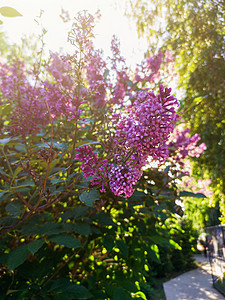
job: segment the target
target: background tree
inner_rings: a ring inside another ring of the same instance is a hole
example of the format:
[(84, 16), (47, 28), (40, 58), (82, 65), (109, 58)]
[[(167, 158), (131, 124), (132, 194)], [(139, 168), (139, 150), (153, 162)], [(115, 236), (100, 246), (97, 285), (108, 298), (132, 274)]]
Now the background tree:
[(167, 1), (163, 0), (157, 1), (153, 0), (149, 3), (143, 0), (129, 1), (130, 14), (136, 21), (138, 31), (140, 35), (145, 36), (155, 46), (151, 49), (171, 50), (175, 60), (175, 66), (179, 76), (179, 85), (184, 91), (184, 95), (181, 108), (182, 116), (191, 127), (191, 133), (200, 133), (202, 141), (206, 143), (207, 149), (198, 161), (196, 161), (194, 170), (196, 175), (200, 177), (211, 178), (214, 189), (214, 206), (218, 200), (224, 220), (225, 210), (224, 194), (225, 192), (225, 158), (224, 154), (225, 144), (225, 123), (224, 119), (225, 107), (224, 98), (225, 94), (224, 85), (225, 80), (224, 76), (225, 62), (224, 57), (225, 41), (224, 37), (225, 29), (224, 23), (225, 8), (224, 1), (210, 0), (212, 1), (180, 0), (176, 1), (172, 0)]

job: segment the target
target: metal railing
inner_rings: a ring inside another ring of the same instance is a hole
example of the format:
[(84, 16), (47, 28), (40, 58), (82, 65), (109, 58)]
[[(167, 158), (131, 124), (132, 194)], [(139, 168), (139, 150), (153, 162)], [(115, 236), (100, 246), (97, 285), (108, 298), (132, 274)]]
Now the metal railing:
[[(206, 238), (206, 242), (205, 247), (206, 245), (207, 253), (209, 258), (209, 262), (211, 267), (211, 272), (214, 289), (215, 287), (219, 292), (225, 296), (225, 288), (223, 290), (223, 281), (225, 273), (225, 225), (220, 225), (216, 226), (206, 227), (205, 230), (207, 235)], [(225, 283), (224, 286), (225, 287)]]

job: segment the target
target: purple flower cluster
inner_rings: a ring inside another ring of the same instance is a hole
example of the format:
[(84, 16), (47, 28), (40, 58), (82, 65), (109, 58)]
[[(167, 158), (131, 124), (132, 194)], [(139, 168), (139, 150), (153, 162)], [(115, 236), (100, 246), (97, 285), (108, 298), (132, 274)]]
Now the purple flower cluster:
[(98, 108), (104, 107), (106, 103), (106, 91), (109, 86), (106, 76), (104, 76), (104, 74), (107, 70), (105, 61), (102, 58), (102, 52), (100, 51), (96, 51), (93, 49), (91, 49), (89, 55), (89, 59), (86, 65), (86, 72), (87, 80), (89, 85), (89, 89), (90, 99), (94, 106)]
[(171, 89), (160, 87), (157, 97), (154, 93), (147, 90), (137, 92), (136, 96), (136, 100), (133, 105), (126, 110), (126, 115), (115, 113), (112, 117), (112, 123), (115, 130), (108, 139), (111, 146), (106, 147), (107, 154), (106, 159), (102, 160), (96, 153), (94, 153), (92, 148), (87, 146), (77, 149), (78, 153), (75, 159), (80, 159), (81, 163), (81, 169), (84, 173), (85, 178), (92, 176), (91, 184), (102, 184), (102, 187), (106, 187), (107, 177), (108, 179), (110, 188), (115, 195), (123, 197), (130, 197), (134, 191), (134, 186), (140, 178), (142, 174), (141, 168), (145, 165), (149, 156), (154, 160), (160, 161), (164, 161), (168, 155), (167, 142), (172, 131), (173, 133), (174, 125), (178, 117), (175, 108), (178, 104), (176, 99), (170, 95)]
[(168, 140), (170, 133), (173, 132), (174, 125), (178, 117), (174, 107), (179, 105), (177, 100), (172, 96), (170, 95), (171, 89), (164, 89), (160, 85), (160, 93), (156, 96), (154, 93), (147, 90), (143, 92), (137, 92), (137, 100), (136, 100), (129, 115), (120, 119), (117, 125), (117, 130), (115, 136), (115, 143), (122, 144), (127, 149), (132, 149), (136, 158), (140, 165), (144, 165), (148, 157), (151, 155), (152, 159), (161, 161), (166, 159), (168, 155), (167, 147), (166, 143)]
[(139, 168), (135, 167), (131, 167), (127, 164), (121, 164), (116, 166), (112, 167), (108, 175), (109, 179), (109, 185), (113, 193), (118, 196), (126, 198), (130, 197), (133, 193), (135, 189), (133, 187), (140, 178), (141, 178), (142, 172)]
[(0, 62), (0, 91), (2, 95), (1, 98), (3, 99), (1, 100), (6, 99), (10, 102), (20, 101), (21, 97), (21, 95), (25, 94), (29, 95), (32, 91), (31, 87), (28, 82), (27, 79), (25, 72), (25, 63), (18, 59), (15, 59), (10, 67), (2, 62)]
[(175, 162), (180, 164), (183, 165), (183, 160), (188, 156), (195, 157), (199, 157), (201, 154), (206, 148), (206, 146), (204, 142), (199, 145), (196, 144), (201, 140), (199, 133), (189, 137), (190, 129), (188, 128), (183, 129), (184, 125), (185, 124), (181, 124), (175, 128), (173, 133), (171, 137), (171, 141), (168, 143), (169, 153), (170, 158)]
[[(63, 75), (63, 73), (60, 75), (62, 64), (58, 59), (59, 66), (57, 70), (56, 63), (56, 56), (54, 56), (54, 68), (52, 65), (51, 70), (55, 76), (55, 79), (60, 81), (56, 84), (46, 80), (42, 83), (38, 80), (35, 85), (31, 84), (32, 80), (30, 80), (29, 75), (24, 72), (25, 67), (23, 62), (17, 60), (10, 66), (1, 63), (0, 80), (0, 89), (1, 95), (0, 100), (0, 104), (2, 104), (6, 101), (10, 103), (12, 108), (11, 117), (8, 127), (9, 135), (14, 136), (22, 135), (24, 137), (30, 134), (33, 134), (39, 132), (41, 126), (45, 126), (50, 123), (50, 118), (48, 108), (49, 107), (52, 119), (54, 120), (65, 117), (69, 120), (77, 121), (81, 113), (80, 104), (82, 103), (72, 94), (68, 95), (63, 92), (61, 88), (63, 83), (65, 88), (71, 87), (72, 83), (72, 79)], [(46, 102), (49, 104), (47, 108)]]
[(56, 53), (51, 53), (51, 64), (47, 67), (47, 71), (52, 75), (55, 81), (58, 85), (66, 90), (67, 90), (71, 91), (74, 87), (74, 83), (76, 79), (75, 73), (72, 67), (67, 58), (62, 58)]
[(141, 65), (139, 65), (136, 69), (136, 73), (135, 78), (136, 82), (153, 82), (156, 78), (159, 72), (162, 61), (163, 56), (162, 52), (157, 53), (159, 54), (152, 56), (154, 57), (147, 57), (146, 61), (143, 61)]
[(111, 45), (112, 57), (111, 61), (112, 63), (112, 69), (117, 71), (120, 67), (125, 65), (125, 60), (123, 56), (121, 56), (120, 49), (120, 43), (117, 37), (114, 35), (112, 39)]
[(125, 63), (125, 60), (123, 56), (121, 56), (120, 49), (120, 44), (118, 40), (114, 35), (111, 44), (112, 57), (111, 59), (112, 71), (114, 71), (115, 75), (114, 79), (115, 85), (111, 93), (112, 95), (111, 99), (110, 100), (113, 105), (116, 104), (123, 105), (125, 96), (127, 92), (131, 90), (130, 86), (128, 85), (129, 77), (127, 73), (127, 67)]
[(49, 122), (49, 118), (47, 110), (47, 108), (43, 106), (45, 105), (38, 100), (34, 101), (27, 101), (28, 99), (20, 101), (20, 105), (16, 106), (12, 113), (11, 120), (11, 121), (8, 127), (9, 135), (15, 137), (21, 135), (24, 137), (30, 134), (35, 134), (39, 132), (40, 130), (40, 125), (44, 126), (48, 124)]
[(158, 54), (152, 57), (148, 57), (147, 60), (147, 64), (148, 68), (152, 70), (152, 72), (156, 74), (159, 70), (162, 62), (162, 58), (163, 56), (161, 50)]
[(88, 178), (92, 185), (100, 185), (101, 187), (100, 192), (106, 192), (107, 183), (109, 180), (109, 186), (113, 193), (118, 196), (126, 198), (131, 196), (134, 191), (134, 187), (133, 187), (140, 178), (142, 174), (142, 171), (132, 163), (132, 160), (125, 163), (121, 161), (121, 155), (114, 155), (114, 165), (106, 159), (101, 159), (98, 154), (94, 152), (92, 146), (84, 146), (76, 149), (77, 153), (75, 159), (79, 160), (81, 163), (80, 169), (84, 172), (84, 178)]
[(84, 53), (89, 49), (92, 47), (92, 38), (94, 37), (93, 33), (94, 23), (94, 17), (86, 11), (85, 10), (78, 13), (76, 18), (74, 18), (74, 22), (72, 26), (72, 30), (69, 33), (68, 37), (68, 41), (79, 49), (80, 53)]
[(101, 159), (98, 154), (94, 152), (92, 147), (90, 146), (82, 146), (84, 147), (77, 148), (76, 151), (78, 152), (75, 157), (75, 159), (79, 160), (81, 163), (80, 169), (84, 172), (84, 178), (89, 178), (92, 185), (101, 185), (101, 189), (99, 190), (102, 192), (106, 192), (105, 188), (107, 185), (107, 172), (108, 174), (107, 168), (111, 166), (108, 162), (107, 159)]
[(129, 79), (128, 75), (127, 75), (126, 71), (119, 71), (121, 72), (117, 72), (117, 81), (114, 90), (112, 94), (112, 98), (111, 100), (113, 104), (118, 104), (122, 105), (123, 104), (126, 93), (129, 89), (129, 87), (127, 84), (127, 83)]

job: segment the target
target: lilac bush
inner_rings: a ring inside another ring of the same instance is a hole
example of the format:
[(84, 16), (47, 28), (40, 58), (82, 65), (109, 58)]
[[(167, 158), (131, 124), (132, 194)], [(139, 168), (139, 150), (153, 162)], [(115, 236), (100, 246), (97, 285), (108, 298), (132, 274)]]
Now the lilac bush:
[[(159, 83), (160, 65), (172, 59), (161, 52), (148, 58), (132, 73), (120, 52), (118, 41), (114, 36), (112, 42), (112, 58), (104, 59), (103, 52), (95, 49), (93, 39), (94, 18), (86, 12), (80, 12), (74, 20), (68, 40), (74, 47), (74, 55), (60, 55), (52, 52), (48, 60), (42, 60), (42, 48), (37, 55), (37, 62), (29, 69), (24, 61), (16, 57), (9, 60), (1, 60), (0, 77), (0, 122), (1, 126), (0, 145), (1, 150), (0, 163), (0, 201), (1, 205), (0, 235), (4, 238), (3, 253), (0, 258), (3, 263), (3, 277), (1, 284), (6, 295), (10, 294), (12, 289), (18, 299), (31, 299), (34, 295), (44, 299), (63, 296), (67, 299), (79, 299), (81, 295), (87, 299), (113, 299), (122, 294), (124, 299), (133, 299), (137, 293), (142, 293), (139, 283), (144, 283), (148, 266), (148, 255), (158, 256), (158, 244), (168, 242), (163, 225), (167, 217), (176, 213), (175, 201), (180, 197), (176, 185), (176, 175), (181, 173), (181, 167), (186, 157), (201, 154), (197, 145), (198, 137), (187, 137), (186, 131), (178, 137), (172, 137), (176, 123), (179, 117), (178, 108), (179, 104), (170, 89)], [(146, 163), (158, 163), (159, 169), (151, 166), (146, 170)], [(165, 168), (168, 163), (175, 169), (174, 173)], [(12, 270), (16, 270), (15, 274), (16, 280), (12, 278)]]
[[(115, 195), (119, 195), (126, 198), (132, 195), (135, 185), (142, 175), (142, 168), (146, 163), (149, 156), (154, 160), (165, 161), (168, 156), (168, 147), (167, 142), (178, 118), (177, 109), (179, 105), (175, 97), (171, 95), (171, 89), (159, 85), (159, 95), (148, 88), (137, 88), (137, 82), (132, 83), (128, 74), (128, 69), (125, 64), (125, 59), (120, 55), (119, 43), (115, 37), (112, 42), (111, 76), (105, 75), (109, 68), (109, 64), (103, 60), (102, 52), (95, 49), (92, 41), (93, 35), (94, 18), (86, 13), (80, 13), (73, 24), (73, 28), (69, 35), (68, 39), (75, 47), (75, 53), (73, 57), (69, 56), (60, 57), (52, 53), (50, 63), (46, 69), (47, 73), (45, 80), (26, 71), (25, 64), (17, 59), (11, 67), (3, 63), (0, 76), (2, 98), (12, 102), (12, 112), (9, 125), (5, 128), (10, 136), (15, 137), (21, 135), (24, 139), (29, 135), (37, 135), (42, 128), (47, 126), (52, 122), (58, 121), (63, 122), (67, 120), (73, 122), (79, 132), (84, 124), (88, 114), (90, 115), (89, 106), (96, 117), (98, 109), (104, 109), (102, 117), (107, 117), (108, 124), (102, 124), (103, 135), (100, 142), (103, 146), (105, 153), (102, 157), (93, 151), (92, 146), (86, 146), (74, 149), (78, 152), (74, 158), (81, 162), (80, 170), (84, 172), (84, 178), (93, 177), (89, 180), (93, 186), (100, 184), (102, 193), (109, 186)], [(162, 60), (162, 52), (153, 57), (146, 59), (145, 70), (149, 70), (150, 74), (140, 81), (153, 82), (154, 76), (158, 73)], [(28, 73), (35, 78), (35, 85), (29, 80)], [(116, 105), (120, 105), (120, 112), (116, 112)], [(134, 79), (137, 80), (137, 73)]]

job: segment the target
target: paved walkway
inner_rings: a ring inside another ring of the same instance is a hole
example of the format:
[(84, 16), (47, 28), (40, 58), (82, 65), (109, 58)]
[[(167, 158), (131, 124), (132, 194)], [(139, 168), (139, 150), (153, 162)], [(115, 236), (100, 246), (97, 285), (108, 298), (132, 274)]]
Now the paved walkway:
[(191, 271), (185, 273), (163, 284), (164, 289), (167, 300), (225, 300), (225, 299), (217, 290), (212, 287), (212, 281), (210, 265), (207, 259), (200, 255), (196, 255), (195, 258), (196, 261), (201, 263), (201, 267)]

